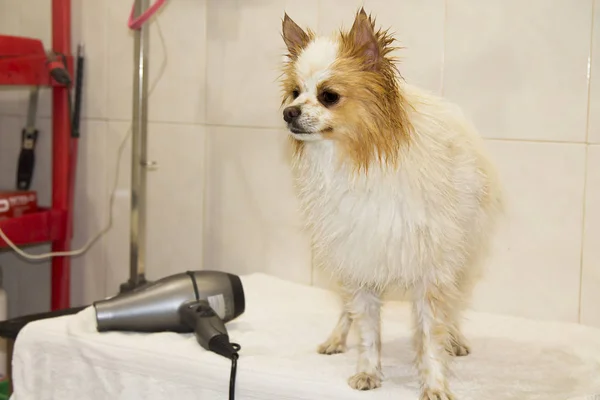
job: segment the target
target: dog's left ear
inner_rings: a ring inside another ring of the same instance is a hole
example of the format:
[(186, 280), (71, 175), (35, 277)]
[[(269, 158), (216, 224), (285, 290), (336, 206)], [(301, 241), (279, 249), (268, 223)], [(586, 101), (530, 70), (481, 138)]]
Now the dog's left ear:
[(282, 24), (282, 35), (285, 43), (290, 54), (293, 58), (297, 58), (301, 50), (309, 43), (310, 39), (308, 34), (302, 30), (303, 29), (299, 26), (285, 13), (284, 18)]
[(367, 69), (376, 69), (380, 59), (380, 54), (379, 44), (374, 31), (372, 22), (362, 7), (357, 14), (354, 22), (349, 34), (357, 53), (365, 59)]

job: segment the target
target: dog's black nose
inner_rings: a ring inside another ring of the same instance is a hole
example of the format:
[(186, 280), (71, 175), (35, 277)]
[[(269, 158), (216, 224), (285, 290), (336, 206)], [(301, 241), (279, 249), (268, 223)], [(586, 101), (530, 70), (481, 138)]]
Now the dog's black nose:
[(287, 107), (283, 110), (283, 114), (284, 120), (288, 123), (290, 123), (296, 119), (301, 115), (301, 111), (300, 107), (296, 106), (289, 106), (291, 107)]

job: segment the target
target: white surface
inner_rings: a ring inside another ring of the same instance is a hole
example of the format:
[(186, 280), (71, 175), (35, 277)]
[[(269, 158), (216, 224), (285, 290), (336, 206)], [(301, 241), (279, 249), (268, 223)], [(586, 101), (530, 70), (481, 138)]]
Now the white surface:
[[(410, 313), (407, 304), (387, 303), (383, 315), (383, 366), (386, 377), (382, 388), (369, 392), (355, 392), (347, 386), (346, 379), (354, 373), (356, 357), (355, 336), (350, 337), (351, 346), (347, 354), (327, 356), (317, 354), (315, 349), (334, 326), (338, 313), (337, 295), (320, 289), (288, 282), (266, 275), (257, 274), (243, 277), (247, 303), (245, 315), (227, 325), (231, 338), (242, 345), (238, 374), (236, 399), (294, 400), (299, 399), (392, 399), (417, 400), (417, 384), (411, 365), (413, 355), (410, 343)], [(96, 334), (93, 310), (89, 308), (77, 315), (30, 323), (21, 333), (16, 343), (13, 363), (15, 394), (12, 400), (163, 399), (195, 399), (226, 400), (230, 365), (228, 360), (203, 350), (192, 335), (119, 333)], [(592, 395), (600, 393), (600, 330), (572, 324), (544, 323), (470, 312), (464, 329), (472, 345), (472, 355), (454, 360), (452, 366), (454, 373), (451, 384), (459, 400), (538, 399), (542, 400), (593, 399)]]

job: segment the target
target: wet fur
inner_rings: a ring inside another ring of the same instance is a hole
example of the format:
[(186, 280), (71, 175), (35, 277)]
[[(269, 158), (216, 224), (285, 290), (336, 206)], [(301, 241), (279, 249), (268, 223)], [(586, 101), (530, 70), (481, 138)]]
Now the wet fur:
[[(381, 295), (392, 286), (400, 286), (410, 291), (413, 298), (415, 364), (422, 389), (421, 399), (453, 399), (447, 378), (447, 356), (466, 356), (470, 350), (460, 328), (460, 314), (466, 307), (487, 253), (497, 216), (502, 209), (500, 185), (478, 134), (457, 107), (432, 94), (406, 83), (400, 78), (391, 54), (394, 39), (385, 31), (375, 29), (375, 20), (360, 9), (349, 32), (338, 32), (330, 38), (318, 37), (310, 31), (305, 32), (286, 15), (283, 22), (283, 37), (289, 52), (282, 74), (283, 105), (302, 107), (302, 125), (310, 134), (290, 134), (293, 151), (292, 168), (316, 263), (339, 282), (344, 306), (336, 326), (330, 336), (317, 350), (325, 355), (345, 352), (347, 335), (352, 324), (356, 325), (360, 334), (359, 357), (356, 374), (348, 379), (349, 386), (359, 390), (375, 389), (382, 384), (380, 322)], [(318, 101), (323, 89), (341, 94), (338, 104), (326, 107)], [(294, 100), (295, 89), (301, 94)]]

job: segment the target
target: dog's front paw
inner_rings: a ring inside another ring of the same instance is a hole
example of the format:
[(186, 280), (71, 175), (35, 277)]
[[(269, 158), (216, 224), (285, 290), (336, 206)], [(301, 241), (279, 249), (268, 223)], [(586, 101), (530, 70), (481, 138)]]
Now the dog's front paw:
[(449, 347), (448, 352), (453, 356), (455, 356), (460, 357), (469, 355), (471, 351), (470, 350), (469, 346), (463, 343), (455, 343), (453, 342)]
[(338, 340), (334, 340), (328, 339), (327, 341), (318, 346), (318, 354), (324, 354), (329, 355), (343, 353), (346, 351), (346, 345)]
[(420, 400), (455, 400), (455, 398), (449, 390), (439, 389), (433, 389), (425, 388), (421, 395)]
[(375, 389), (381, 387), (381, 379), (378, 375), (369, 374), (365, 372), (361, 372), (349, 378), (348, 383), (350, 387), (356, 390), (370, 390)]

